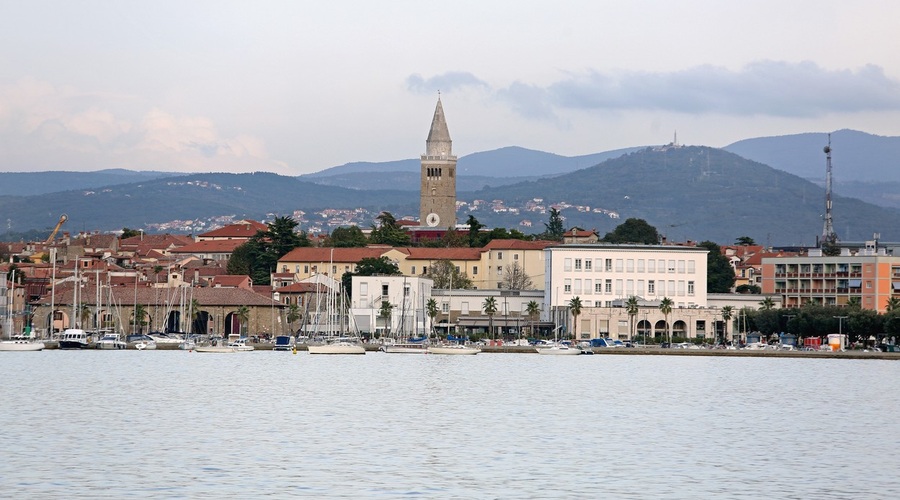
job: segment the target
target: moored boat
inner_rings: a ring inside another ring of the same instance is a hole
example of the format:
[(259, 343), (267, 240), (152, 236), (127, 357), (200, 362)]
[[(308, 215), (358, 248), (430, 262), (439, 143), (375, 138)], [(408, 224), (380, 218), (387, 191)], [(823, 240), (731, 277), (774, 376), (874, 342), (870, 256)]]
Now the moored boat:
[(39, 340), (35, 340), (25, 337), (16, 337), (9, 340), (0, 341), (0, 351), (39, 351), (45, 349), (45, 344)]
[(121, 339), (120, 334), (108, 333), (103, 335), (95, 344), (96, 349), (111, 350), (123, 350), (127, 348), (127, 343)]
[(346, 341), (336, 341), (331, 343), (318, 345), (308, 345), (308, 352), (311, 354), (365, 354), (365, 348), (361, 345), (357, 343)]
[(59, 342), (59, 349), (85, 349), (89, 348), (89, 343), (87, 338), (87, 334), (84, 330), (76, 328), (70, 328), (65, 330), (64, 330)]
[(431, 354), (448, 355), (474, 355), (482, 352), (479, 348), (458, 344), (445, 344), (441, 345), (432, 345), (427, 347), (427, 353)]

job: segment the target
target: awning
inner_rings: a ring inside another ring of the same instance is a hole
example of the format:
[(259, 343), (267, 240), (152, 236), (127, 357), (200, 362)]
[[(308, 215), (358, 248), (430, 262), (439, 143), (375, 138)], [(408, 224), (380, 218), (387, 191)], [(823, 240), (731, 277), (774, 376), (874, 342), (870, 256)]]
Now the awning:
[(849, 280), (848, 281), (848, 288), (861, 288), (861, 279), (851, 279)]
[(900, 291), (900, 282), (892, 282), (892, 289), (895, 291)]

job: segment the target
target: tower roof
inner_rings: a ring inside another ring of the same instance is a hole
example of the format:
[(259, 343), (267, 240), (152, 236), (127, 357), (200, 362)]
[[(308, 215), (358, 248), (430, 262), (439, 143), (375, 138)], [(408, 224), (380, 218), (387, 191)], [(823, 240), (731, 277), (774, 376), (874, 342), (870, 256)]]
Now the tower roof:
[(436, 106), (430, 130), (426, 142), (426, 156), (448, 156), (452, 155), (452, 143), (442, 107), (442, 103), (439, 96)]

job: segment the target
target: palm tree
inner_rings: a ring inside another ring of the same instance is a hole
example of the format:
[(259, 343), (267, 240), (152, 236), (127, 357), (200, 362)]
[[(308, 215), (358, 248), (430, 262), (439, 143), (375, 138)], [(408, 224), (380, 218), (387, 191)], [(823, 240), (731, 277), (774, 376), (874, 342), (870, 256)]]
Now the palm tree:
[(671, 312), (674, 304), (673, 300), (665, 296), (660, 302), (659, 309), (664, 315), (666, 325), (666, 337), (668, 342), (671, 343), (671, 338), (669, 321), (668, 319)]
[(249, 307), (245, 305), (241, 305), (237, 310), (235, 314), (239, 321), (239, 330), (240, 336), (244, 337), (244, 330), (249, 319), (250, 312)]
[(429, 339), (434, 332), (434, 322), (439, 313), (437, 302), (434, 298), (430, 298), (426, 303), (425, 310), (426, 308), (426, 313), (430, 319), (430, 326), (431, 324)]
[(887, 301), (886, 308), (886, 312), (900, 311), (900, 298), (896, 297), (892, 297)]
[(189, 316), (191, 320), (191, 327), (188, 333), (206, 333), (201, 331), (200, 324), (201, 312), (202, 314), (201, 307), (197, 299), (191, 299), (189, 306)]
[(728, 334), (728, 322), (732, 319), (733, 315), (733, 306), (724, 306), (721, 311), (721, 315), (724, 321), (724, 325), (723, 344), (727, 340)]
[(88, 326), (87, 324), (92, 315), (90, 306), (86, 304), (81, 304), (80, 308), (79, 313), (80, 324), (81, 328), (87, 330)]
[(638, 298), (633, 295), (628, 298), (625, 304), (626, 310), (630, 320), (630, 340), (634, 338), (635, 323), (635, 319), (639, 311)]
[(145, 305), (140, 304), (136, 304), (133, 313), (134, 317), (133, 328), (133, 333), (142, 334), (143, 332), (143, 326), (146, 324), (145, 319), (147, 313)]
[(526, 312), (528, 316), (531, 321), (531, 335), (534, 336), (534, 325), (535, 319), (540, 313), (540, 304), (532, 299), (526, 306)]
[(572, 314), (573, 318), (573, 336), (572, 338), (573, 342), (577, 340), (577, 321), (578, 317), (581, 313), (583, 305), (580, 297), (576, 296), (570, 300), (568, 305)]
[(291, 331), (294, 331), (293, 325), (296, 321), (300, 319), (301, 315), (299, 305), (295, 303), (289, 306), (287, 314), (286, 319), (291, 328)]
[(759, 306), (760, 305), (762, 310), (766, 310), (767, 311), (773, 309), (775, 305), (774, 301), (770, 296), (766, 296), (763, 300), (759, 302)]
[(391, 328), (391, 321), (392, 311), (394, 306), (388, 301), (382, 301), (379, 311), (379, 317), (382, 318), (385, 324), (385, 330), (387, 334), (390, 334)]
[(483, 309), (485, 313), (489, 319), (489, 333), (493, 339), (493, 316), (497, 311), (497, 303), (495, 297), (489, 297), (484, 300), (483, 305)]

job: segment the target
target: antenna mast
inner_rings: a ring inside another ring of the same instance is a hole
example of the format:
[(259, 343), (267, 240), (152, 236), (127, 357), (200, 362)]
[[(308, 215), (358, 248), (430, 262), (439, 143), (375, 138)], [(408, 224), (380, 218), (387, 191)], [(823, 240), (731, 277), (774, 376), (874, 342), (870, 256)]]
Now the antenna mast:
[(832, 162), (830, 140), (830, 132), (828, 135), (828, 143), (824, 150), (826, 157), (826, 192), (825, 215), (824, 225), (822, 237), (822, 241), (835, 241), (837, 237), (834, 231), (833, 225), (832, 206)]

